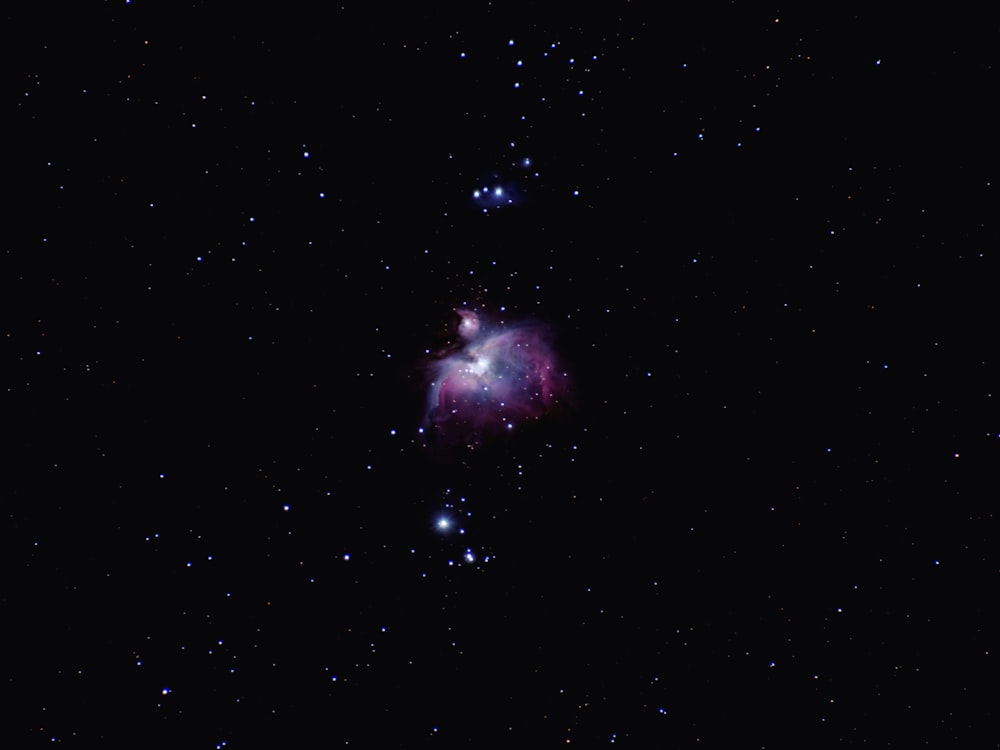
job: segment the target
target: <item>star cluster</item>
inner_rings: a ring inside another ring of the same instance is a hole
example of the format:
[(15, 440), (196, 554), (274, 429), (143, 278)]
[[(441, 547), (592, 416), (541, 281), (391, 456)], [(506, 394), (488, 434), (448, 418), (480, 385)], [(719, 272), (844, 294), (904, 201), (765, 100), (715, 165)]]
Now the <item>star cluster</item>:
[(471, 192), (472, 205), (485, 213), (492, 209), (518, 205), (530, 196), (531, 184), (540, 177), (540, 173), (534, 169), (534, 161), (530, 158), (524, 157), (513, 161), (505, 172), (495, 172), (480, 180), (477, 186)]

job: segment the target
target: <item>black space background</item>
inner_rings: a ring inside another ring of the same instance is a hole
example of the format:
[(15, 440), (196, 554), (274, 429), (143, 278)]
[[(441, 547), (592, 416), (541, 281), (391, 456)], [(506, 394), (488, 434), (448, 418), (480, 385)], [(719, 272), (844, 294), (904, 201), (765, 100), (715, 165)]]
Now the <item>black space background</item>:
[[(488, 2), (433, 8), (134, 3), (5, 10), (6, 231), (0, 246), (0, 417), (4, 430), (2, 506), (5, 746), (144, 747), (583, 747), (992, 746), (996, 744), (996, 460), (1000, 444), (997, 386), (996, 24), (982, 17), (876, 16), (862, 6), (809, 14), (719, 5), (683, 15), (651, 4), (609, 2), (590, 12)], [(454, 309), (467, 303), (550, 324), (575, 387), (572, 408), (477, 450), (428, 451), (416, 436), (425, 401), (423, 351), (442, 342)], [(468, 198), (480, 179), (527, 155), (540, 174), (517, 204), (482, 213)], [(465, 535), (437, 533), (435, 518), (463, 496)]]

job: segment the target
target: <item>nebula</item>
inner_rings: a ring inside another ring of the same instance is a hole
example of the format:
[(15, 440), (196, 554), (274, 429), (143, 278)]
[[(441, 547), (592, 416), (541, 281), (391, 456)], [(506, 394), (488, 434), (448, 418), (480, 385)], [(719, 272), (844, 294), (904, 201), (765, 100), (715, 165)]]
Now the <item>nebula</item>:
[(469, 309), (459, 309), (456, 330), (458, 340), (436, 354), (431, 366), (431, 377), (424, 431), (431, 441), (446, 444), (477, 445), (486, 439), (511, 432), (526, 422), (538, 420), (567, 402), (569, 394), (568, 376), (556, 359), (550, 327), (538, 322), (490, 326), (484, 322), (481, 314)]

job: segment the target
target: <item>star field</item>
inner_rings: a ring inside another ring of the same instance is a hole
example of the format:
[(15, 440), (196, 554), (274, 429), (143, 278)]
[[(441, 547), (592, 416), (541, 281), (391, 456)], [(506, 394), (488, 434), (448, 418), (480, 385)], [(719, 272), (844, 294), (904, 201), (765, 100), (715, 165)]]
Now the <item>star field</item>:
[(995, 106), (997, 47), (989, 18), (909, 11), (904, 26), (872, 9), (646, 8), (625, 1), (571, 9), (488, 3), (457, 7), (334, 5), (317, 18), (306, 10), (172, 6), (128, 0), (93, 6), (10, 8), (8, 228), (0, 255), (0, 409), (7, 436), (3, 474), (6, 746), (245, 748), (325, 744), (331, 747), (976, 747), (996, 726), (991, 686), (1000, 628), (989, 597), (997, 583), (994, 466), (1000, 453), (999, 367), (991, 337), (997, 274)]

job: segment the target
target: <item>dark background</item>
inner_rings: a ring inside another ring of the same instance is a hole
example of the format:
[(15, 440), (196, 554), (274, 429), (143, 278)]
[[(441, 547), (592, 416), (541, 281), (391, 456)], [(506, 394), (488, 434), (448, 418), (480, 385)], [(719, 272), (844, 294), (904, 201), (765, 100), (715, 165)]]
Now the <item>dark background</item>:
[[(805, 15), (722, 5), (685, 13), (623, 1), (558, 12), (499, 2), (448, 7), (160, 5), (139, 0), (5, 11), (6, 228), (0, 249), (0, 413), (7, 445), (2, 454), (4, 746), (359, 747), (621, 745), (635, 747), (933, 746), (995, 743), (996, 459), (1000, 444), (996, 342), (996, 24), (959, 14), (882, 17), (861, 6)], [(453, 310), (468, 303), (511, 319), (547, 322), (575, 386), (572, 407), (477, 449), (428, 450), (418, 432), (426, 400), (425, 352), (446, 340)], [(517, 192), (517, 204), (481, 210), (471, 191), (497, 179)]]

